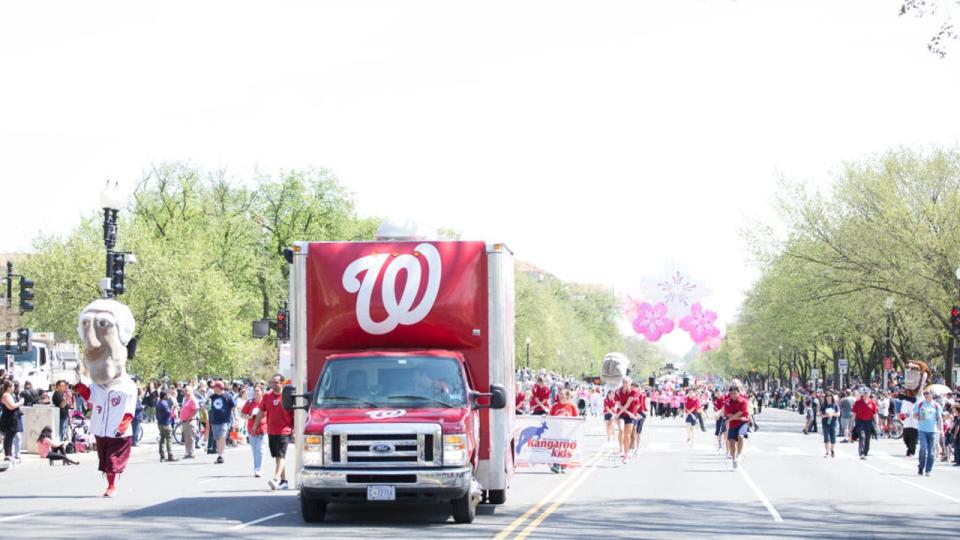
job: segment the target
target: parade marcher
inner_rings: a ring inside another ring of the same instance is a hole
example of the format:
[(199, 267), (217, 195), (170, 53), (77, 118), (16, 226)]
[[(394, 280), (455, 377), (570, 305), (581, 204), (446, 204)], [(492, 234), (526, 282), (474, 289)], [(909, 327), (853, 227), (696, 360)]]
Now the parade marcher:
[(287, 489), (289, 485), (286, 478), (285, 467), (285, 458), (293, 427), (293, 413), (282, 407), (283, 376), (277, 372), (271, 379), (271, 390), (265, 393), (262, 400), (258, 417), (254, 420), (254, 424), (266, 422), (269, 449), (276, 466), (274, 476), (268, 483), (271, 489)]
[(694, 443), (694, 431), (698, 421), (698, 418), (701, 412), (701, 403), (693, 389), (687, 391), (687, 395), (685, 399), (684, 406), (686, 413), (685, 422), (687, 426), (687, 443), (692, 446)]
[(81, 383), (76, 386), (77, 392), (91, 405), (91, 431), (95, 435), (100, 471), (106, 474), (108, 484), (103, 496), (112, 497), (115, 493), (116, 476), (124, 472), (129, 459), (132, 443), (132, 423), (137, 393), (136, 386), (126, 372), (126, 361), (133, 356), (136, 341), (132, 339), (135, 326), (133, 315), (128, 307), (113, 299), (100, 299), (89, 304), (80, 312), (78, 332), (84, 343), (84, 355), (81, 364)]
[(715, 426), (715, 436), (717, 439), (717, 445), (718, 451), (722, 451), (726, 447), (724, 443), (726, 435), (726, 419), (724, 413), (724, 408), (728, 397), (716, 391), (713, 401), (713, 406), (716, 413)]
[(530, 400), (529, 404), (530, 408), (530, 413), (534, 415), (546, 415), (549, 413), (551, 401), (551, 388), (546, 384), (545, 377), (543, 375), (538, 376), (536, 384), (532, 387)]
[(525, 393), (523, 389), (523, 384), (518, 382), (516, 385), (515, 406), (515, 415), (524, 415), (524, 406), (526, 401), (526, 397)]
[(646, 394), (642, 388), (640, 388), (638, 383), (635, 382), (631, 384), (636, 394), (636, 400), (634, 408), (634, 423), (635, 433), (631, 442), (631, 450), (634, 457), (638, 454), (643, 427), (647, 416), (647, 399)]
[(615, 418), (615, 413), (616, 403), (613, 390), (608, 390), (603, 402), (603, 416), (606, 427), (607, 439), (608, 443), (612, 442), (614, 433), (614, 425), (617, 421)]
[(839, 427), (843, 440), (840, 442), (849, 443), (852, 441), (851, 436), (853, 421), (853, 406), (857, 398), (843, 390), (839, 401), (840, 415), (840, 422)]
[(617, 403), (617, 412), (619, 416), (620, 426), (621, 431), (620, 436), (620, 457), (624, 464), (628, 462), (634, 432), (633, 425), (635, 420), (633, 410), (640, 393), (631, 387), (632, 380), (628, 377), (624, 377), (621, 386), (615, 393), (615, 399)]
[(918, 474), (930, 476), (932, 471), (936, 456), (935, 451), (938, 436), (941, 432), (943, 427), (942, 408), (939, 404), (933, 401), (932, 393), (928, 390), (922, 392), (923, 400), (918, 402), (915, 408), (914, 416), (918, 423), (918, 433), (920, 448), (918, 468)]
[(726, 418), (727, 428), (727, 442), (729, 455), (734, 469), (741, 463), (745, 440), (749, 435), (749, 403), (745, 396), (741, 395), (740, 388), (735, 384), (730, 387), (727, 400), (724, 406), (723, 412)]
[[(563, 389), (558, 392), (558, 401), (552, 407), (550, 411), (550, 416), (564, 416), (575, 417), (579, 416), (577, 407), (571, 402), (569, 390)], [(551, 465), (551, 471), (555, 473), (566, 473), (566, 467), (561, 464), (555, 463)]]

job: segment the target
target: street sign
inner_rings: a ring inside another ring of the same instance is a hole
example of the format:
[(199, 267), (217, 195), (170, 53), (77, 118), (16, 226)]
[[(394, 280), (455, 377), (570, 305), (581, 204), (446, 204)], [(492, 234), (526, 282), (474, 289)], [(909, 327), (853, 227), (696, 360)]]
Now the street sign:
[(883, 359), (883, 369), (887, 371), (891, 371), (893, 368), (893, 362), (891, 358), (887, 357)]
[(817, 369), (816, 368), (812, 368), (814, 369), (811, 369), (811, 380), (815, 380), (818, 378), (819, 374)]
[(849, 365), (848, 360), (843, 358), (842, 358), (838, 360), (838, 365), (841, 370), (845, 370), (848, 369)]

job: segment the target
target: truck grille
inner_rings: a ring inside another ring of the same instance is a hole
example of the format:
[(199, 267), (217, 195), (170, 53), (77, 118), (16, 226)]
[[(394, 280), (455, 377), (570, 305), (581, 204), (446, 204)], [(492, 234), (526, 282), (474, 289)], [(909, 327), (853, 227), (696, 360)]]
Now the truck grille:
[(375, 468), (400, 468), (434, 466), (441, 466), (441, 431), (438, 424), (341, 424), (329, 425), (325, 428), (324, 441), (325, 463), (330, 467)]

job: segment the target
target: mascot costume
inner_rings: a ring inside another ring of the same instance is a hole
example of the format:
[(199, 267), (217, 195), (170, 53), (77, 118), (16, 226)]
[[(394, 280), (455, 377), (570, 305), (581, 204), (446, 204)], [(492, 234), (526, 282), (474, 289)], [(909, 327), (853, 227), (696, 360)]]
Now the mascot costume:
[(99, 468), (107, 477), (107, 487), (103, 497), (112, 497), (115, 492), (116, 477), (124, 471), (130, 455), (132, 443), (132, 422), (136, 404), (137, 388), (127, 373), (125, 367), (127, 359), (132, 358), (136, 343), (133, 337), (135, 323), (130, 308), (113, 299), (100, 299), (92, 302), (80, 312), (78, 331), (84, 345), (84, 359), (81, 368), (81, 383), (76, 386), (76, 390), (88, 403), (91, 410), (91, 427), (96, 439), (96, 447), (99, 459)]
[(615, 390), (621, 387), (623, 378), (627, 376), (630, 361), (623, 353), (613, 352), (607, 354), (603, 359), (601, 366), (601, 378), (607, 390)]
[(901, 406), (898, 418), (904, 424), (903, 439), (907, 449), (906, 455), (911, 456), (915, 455), (918, 439), (918, 422), (913, 415), (917, 397), (927, 385), (931, 378), (931, 371), (925, 362), (917, 360), (908, 360), (905, 369), (903, 390), (900, 394)]

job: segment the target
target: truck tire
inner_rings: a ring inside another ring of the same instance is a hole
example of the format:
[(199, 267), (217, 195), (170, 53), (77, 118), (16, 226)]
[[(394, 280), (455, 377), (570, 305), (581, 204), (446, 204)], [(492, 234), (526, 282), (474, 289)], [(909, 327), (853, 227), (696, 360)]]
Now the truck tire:
[(473, 522), (475, 517), (476, 507), (472, 502), (470, 494), (469, 492), (462, 497), (452, 501), (452, 511), (453, 517), (456, 523), (468, 524)]
[(324, 521), (327, 506), (326, 502), (302, 496), (300, 498), (301, 512), (303, 520), (308, 523), (318, 523)]
[(506, 503), (506, 490), (489, 490), (487, 493), (487, 500), (489, 504), (500, 505)]

